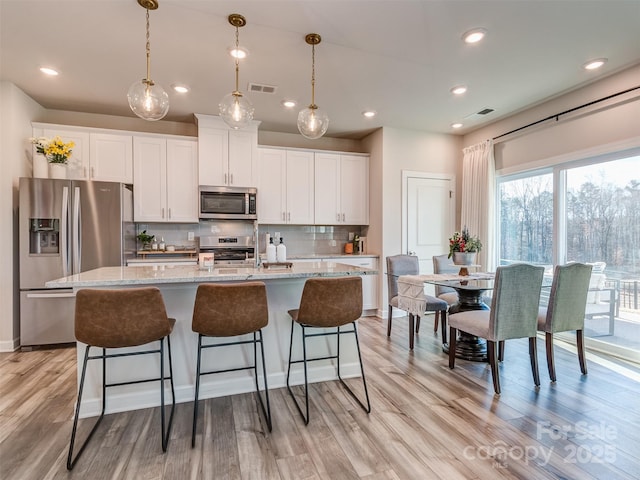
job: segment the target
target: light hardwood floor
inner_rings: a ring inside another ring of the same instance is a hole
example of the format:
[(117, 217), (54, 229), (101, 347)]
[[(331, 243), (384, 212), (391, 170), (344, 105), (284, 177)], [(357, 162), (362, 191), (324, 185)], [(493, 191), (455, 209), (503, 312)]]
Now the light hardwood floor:
[[(558, 383), (549, 383), (542, 340), (538, 342), (542, 384), (538, 391), (533, 387), (526, 341), (507, 341), (505, 359), (500, 368), (503, 394), (494, 397), (488, 365), (459, 360), (451, 372), (429, 319), (424, 321), (413, 352), (408, 351), (407, 320), (395, 319), (391, 339), (386, 338), (386, 322), (373, 318), (358, 322), (372, 406), (372, 414), (366, 415), (336, 382), (314, 384), (311, 390), (311, 422), (305, 427), (284, 388), (271, 391), (274, 430), (268, 434), (252, 393), (202, 401), (196, 448), (190, 446), (192, 403), (178, 404), (167, 454), (161, 452), (158, 408), (108, 415), (73, 472), (67, 472), (65, 465), (75, 397), (75, 349), (56, 349), (0, 354), (0, 478), (16, 480), (75, 478), (90, 479), (332, 479), (554, 479), (637, 479), (640, 471), (640, 382), (589, 358), (589, 374), (581, 377), (575, 353), (556, 348)], [(85, 420), (80, 435), (85, 433), (93, 420)], [(354, 378), (351, 384), (358, 390), (361, 385)]]

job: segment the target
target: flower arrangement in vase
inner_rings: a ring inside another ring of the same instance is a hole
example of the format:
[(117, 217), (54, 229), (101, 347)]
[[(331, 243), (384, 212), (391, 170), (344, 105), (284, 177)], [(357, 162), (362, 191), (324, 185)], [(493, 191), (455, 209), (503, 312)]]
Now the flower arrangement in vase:
[(482, 248), (482, 244), (478, 237), (470, 235), (466, 225), (462, 230), (462, 232), (455, 232), (453, 236), (449, 239), (449, 253), (448, 258), (453, 258), (454, 264), (461, 265), (471, 265), (474, 263), (476, 255)]
[(59, 135), (49, 139), (45, 137), (30, 138), (30, 142), (36, 146), (36, 152), (44, 156), (49, 164), (49, 174), (51, 178), (66, 178), (66, 167), (72, 154), (72, 150), (75, 146), (73, 140), (65, 143)]

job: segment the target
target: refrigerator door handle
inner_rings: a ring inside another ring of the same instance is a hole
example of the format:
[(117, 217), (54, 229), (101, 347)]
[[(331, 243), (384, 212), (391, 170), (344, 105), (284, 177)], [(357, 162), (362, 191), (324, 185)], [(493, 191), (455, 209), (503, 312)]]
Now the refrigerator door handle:
[(69, 292), (71, 293), (27, 293), (27, 298), (72, 298), (76, 297), (74, 292)]
[(70, 275), (69, 260), (70, 260), (69, 255), (70, 251), (69, 246), (69, 233), (68, 222), (69, 200), (69, 187), (63, 187), (62, 196), (61, 219), (61, 237), (60, 246), (63, 276), (67, 276)]
[(80, 199), (80, 187), (74, 187), (72, 220), (72, 238), (73, 260), (73, 273), (76, 274), (81, 272), (81, 222)]

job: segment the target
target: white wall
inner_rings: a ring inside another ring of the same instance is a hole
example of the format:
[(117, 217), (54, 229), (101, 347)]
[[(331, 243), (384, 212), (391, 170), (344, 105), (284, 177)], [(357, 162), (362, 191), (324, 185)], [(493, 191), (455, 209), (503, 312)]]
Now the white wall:
[[(497, 140), (495, 148), (496, 169), (506, 171), (525, 168), (534, 168), (553, 164), (578, 158), (586, 152), (606, 153), (638, 144), (640, 133), (640, 91), (637, 90), (560, 117), (558, 121), (552, 120)], [(464, 136), (463, 143), (465, 147), (472, 145), (550, 116), (638, 86), (640, 82), (640, 64), (592, 84), (561, 96), (503, 120), (497, 122)]]
[[(19, 343), (19, 281), (18, 236), (17, 222), (18, 216), (18, 177), (31, 175), (31, 154), (32, 148), (28, 141), (32, 134), (31, 119), (42, 114), (44, 109), (13, 84), (2, 80), (0, 84), (0, 153), (0, 169), (2, 173), (0, 177), (0, 244), (5, 254), (0, 255), (0, 313), (0, 351), (10, 351), (16, 349)], [(14, 252), (7, 256), (6, 252)]]
[(368, 235), (370, 248), (380, 253), (380, 268), (378, 296), (381, 316), (386, 312), (388, 302), (386, 270), (386, 256), (402, 253), (402, 226), (401, 222), (402, 212), (402, 171), (407, 170), (441, 174), (448, 174), (460, 177), (458, 173), (462, 157), (461, 137), (456, 136), (390, 128), (386, 127), (364, 138), (363, 144), (370, 153), (370, 224)]

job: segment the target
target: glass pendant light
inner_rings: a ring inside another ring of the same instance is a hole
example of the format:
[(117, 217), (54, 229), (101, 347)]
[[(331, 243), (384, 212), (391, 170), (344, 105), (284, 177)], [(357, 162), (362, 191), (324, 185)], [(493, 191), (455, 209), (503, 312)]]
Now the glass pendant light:
[(154, 10), (158, 8), (158, 0), (138, 0), (139, 4), (146, 9), (146, 77), (140, 81), (133, 83), (129, 89), (127, 96), (130, 108), (139, 117), (149, 121), (154, 121), (162, 119), (167, 113), (169, 109), (169, 99), (168, 95), (162, 87), (154, 83), (150, 76), (150, 52), (149, 29), (149, 10)]
[[(240, 92), (238, 87), (239, 81), (239, 56), (235, 56), (235, 90), (223, 98), (219, 104), (219, 112), (221, 117), (227, 125), (234, 129), (239, 129), (248, 125), (253, 118), (254, 114), (254, 108), (251, 102)], [(240, 50), (239, 43), (239, 27), (246, 25), (246, 20), (241, 14), (231, 14), (228, 18), (229, 23), (236, 28), (236, 51)]]
[(312, 45), (312, 59), (311, 104), (306, 108), (300, 111), (298, 116), (297, 125), (300, 132), (304, 137), (311, 139), (316, 139), (322, 137), (327, 131), (329, 123), (329, 119), (326, 113), (318, 108), (315, 102), (315, 46), (321, 42), (321, 38), (319, 34), (312, 33), (305, 36), (306, 43)]

